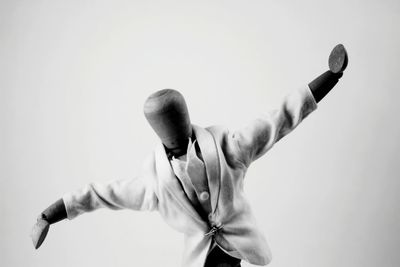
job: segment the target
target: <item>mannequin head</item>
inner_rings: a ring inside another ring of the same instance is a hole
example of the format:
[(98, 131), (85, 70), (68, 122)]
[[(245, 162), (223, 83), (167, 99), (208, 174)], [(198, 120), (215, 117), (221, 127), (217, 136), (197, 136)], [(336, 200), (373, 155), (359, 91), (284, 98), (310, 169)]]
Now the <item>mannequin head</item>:
[(145, 102), (144, 107), (144, 114), (150, 125), (159, 137), (169, 152), (176, 156), (182, 155), (186, 153), (188, 141), (192, 134), (192, 127), (186, 103), (182, 95), (178, 91), (171, 89), (162, 89), (150, 95)]

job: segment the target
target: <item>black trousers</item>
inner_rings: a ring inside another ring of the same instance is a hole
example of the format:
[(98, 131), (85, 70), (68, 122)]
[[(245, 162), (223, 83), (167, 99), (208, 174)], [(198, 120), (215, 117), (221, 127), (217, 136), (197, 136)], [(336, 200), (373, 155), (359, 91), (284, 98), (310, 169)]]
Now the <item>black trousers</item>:
[(210, 253), (207, 257), (204, 267), (241, 267), (241, 263), (240, 265), (241, 260), (233, 257), (227, 254), (217, 246), (210, 252)]

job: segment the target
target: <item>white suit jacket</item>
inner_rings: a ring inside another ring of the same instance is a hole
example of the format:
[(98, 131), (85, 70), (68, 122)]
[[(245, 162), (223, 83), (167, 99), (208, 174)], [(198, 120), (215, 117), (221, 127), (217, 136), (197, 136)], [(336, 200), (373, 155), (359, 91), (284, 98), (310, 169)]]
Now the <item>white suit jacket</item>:
[[(220, 126), (215, 126), (204, 128), (193, 125), (193, 129), (201, 151), (205, 165), (210, 193), (212, 212), (208, 222), (204, 221), (198, 214), (185, 194), (171, 167), (163, 145), (159, 144), (151, 155), (145, 162), (140, 176), (134, 179), (116, 180), (105, 184), (93, 183), (80, 190), (67, 194), (63, 197), (69, 220), (80, 214), (104, 207), (113, 209), (152, 210), (157, 210), (163, 218), (171, 227), (184, 234), (184, 250), (182, 267), (203, 267), (213, 236), (220, 247), (236, 256), (252, 264), (261, 265), (267, 265), (271, 260), (271, 254), (264, 236), (258, 229), (253, 215), (243, 190), (243, 179), (250, 164), (265, 153), (281, 138), (292, 130), (310, 113), (316, 109), (317, 105), (308, 86), (290, 93), (281, 104), (279, 108), (251, 122), (248, 126), (236, 131), (232, 131)], [(206, 235), (214, 225), (222, 227), (212, 235)]]

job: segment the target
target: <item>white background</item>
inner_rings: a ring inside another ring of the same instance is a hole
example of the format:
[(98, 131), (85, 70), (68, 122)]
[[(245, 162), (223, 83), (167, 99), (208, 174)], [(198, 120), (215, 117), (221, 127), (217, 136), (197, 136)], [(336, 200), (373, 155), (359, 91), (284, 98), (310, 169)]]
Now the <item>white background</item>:
[(238, 126), (277, 105), (284, 95), (309, 82), (327, 69), (327, 59), (331, 49), (338, 43), (343, 43), (349, 52), (349, 66), (340, 82), (303, 124), (252, 165), (247, 176), (246, 190), (261, 228), (266, 235), (273, 253), (272, 267), (400, 266), (400, 164), (399, 119), (400, 1), (341, 1), (28, 1), (2, 0), (0, 7), (0, 266), (180, 266), (183, 237), (167, 226), (157, 213), (142, 213), (102, 210), (53, 225), (42, 248), (34, 251), (29, 235), (39, 213), (66, 192), (77, 189), (92, 181), (105, 181), (116, 178), (128, 178), (136, 175), (143, 155), (148, 154), (158, 141), (142, 114), (143, 102), (150, 93), (163, 88), (173, 88), (181, 91), (187, 100), (193, 123), (203, 126), (218, 124)]

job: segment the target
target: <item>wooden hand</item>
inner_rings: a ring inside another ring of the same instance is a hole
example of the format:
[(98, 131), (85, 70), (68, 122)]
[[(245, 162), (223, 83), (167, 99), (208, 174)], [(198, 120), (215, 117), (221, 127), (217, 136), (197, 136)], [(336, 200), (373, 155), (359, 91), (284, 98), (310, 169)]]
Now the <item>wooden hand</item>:
[(35, 248), (38, 249), (41, 245), (46, 237), (49, 230), (50, 224), (52, 224), (67, 218), (66, 208), (62, 199), (59, 199), (40, 214), (35, 225), (33, 226), (31, 234), (32, 241)]
[(317, 103), (318, 102), (327, 95), (332, 88), (336, 85), (339, 80), (343, 75), (343, 71), (346, 69), (348, 62), (348, 56), (346, 50), (342, 44), (338, 44), (340, 45), (335, 46), (331, 53), (329, 57), (328, 65), (330, 70), (326, 72), (319, 76), (310, 83), (309, 82), (309, 87)]
[(330, 71), (334, 73), (344, 73), (342, 72), (346, 69), (348, 62), (348, 57), (347, 52), (345, 48), (342, 44), (339, 44), (334, 47), (329, 57), (329, 61), (328, 62)]
[(36, 223), (33, 228), (31, 234), (32, 241), (35, 248), (36, 249), (38, 249), (41, 245), (46, 237), (49, 230), (49, 226), (50, 226), (49, 222), (40, 216), (39, 216)]

